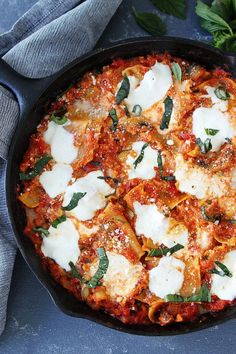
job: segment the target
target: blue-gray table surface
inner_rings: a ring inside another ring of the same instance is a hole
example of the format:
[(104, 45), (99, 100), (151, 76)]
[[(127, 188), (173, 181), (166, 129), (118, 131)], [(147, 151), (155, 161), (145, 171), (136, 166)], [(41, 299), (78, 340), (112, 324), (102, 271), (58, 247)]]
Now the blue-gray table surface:
[[(202, 331), (180, 336), (164, 337), (148, 337), (125, 334), (112, 330), (86, 320), (73, 318), (64, 315), (55, 307), (46, 291), (39, 283), (26, 265), (20, 254), (18, 254), (15, 265), (8, 307), (6, 330), (0, 338), (0, 354), (16, 353), (23, 354), (29, 353), (56, 354), (74, 353), (85, 354), (108, 354), (133, 353), (137, 354), (150, 353), (156, 353), (161, 354), (174, 352), (183, 354), (188, 353), (195, 354), (203, 351), (211, 354), (235, 352), (233, 348), (236, 343), (235, 334), (236, 320), (232, 320), (218, 326)], [(122, 4), (107, 28), (99, 43), (100, 47), (124, 38), (146, 35), (136, 24), (131, 14), (131, 6), (135, 5), (138, 9), (147, 11), (153, 9), (149, 0), (123, 0)], [(162, 14), (162, 18), (167, 22), (169, 35), (189, 38), (206, 41), (210, 38), (207, 33), (200, 29), (198, 20), (194, 13), (195, 0), (188, 0), (188, 18), (185, 22)], [(0, 22), (0, 32), (8, 30), (11, 26), (36, 0), (0, 0), (1, 17)]]

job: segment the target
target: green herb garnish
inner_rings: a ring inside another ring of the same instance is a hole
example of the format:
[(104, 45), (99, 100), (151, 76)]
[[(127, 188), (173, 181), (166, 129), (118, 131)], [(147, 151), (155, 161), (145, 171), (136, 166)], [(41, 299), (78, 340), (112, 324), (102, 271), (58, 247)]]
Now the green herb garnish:
[(230, 98), (230, 94), (229, 93), (226, 89), (225, 87), (221, 86), (217, 87), (214, 91), (214, 92), (217, 97), (218, 98), (222, 100), (228, 100)]
[(160, 176), (161, 179), (167, 181), (175, 181), (175, 177), (174, 175), (168, 176), (163, 176), (163, 163), (162, 159), (161, 152), (162, 151), (158, 150), (157, 158), (157, 162), (159, 170)]
[(215, 264), (221, 269), (219, 270), (214, 268), (209, 271), (211, 272), (209, 273), (216, 274), (223, 277), (226, 276), (230, 277), (234, 276), (232, 274), (226, 266), (222, 263), (218, 261), (215, 261)]
[(140, 105), (136, 104), (137, 105), (134, 105), (132, 112), (133, 112), (135, 116), (140, 116), (142, 111), (142, 109)]
[(206, 128), (204, 129), (207, 135), (214, 136), (220, 131), (216, 129)]
[(103, 180), (111, 180), (116, 184), (120, 183), (120, 179), (114, 178), (110, 176), (99, 176), (96, 178)]
[(198, 294), (195, 294), (191, 296), (187, 297), (179, 296), (181, 295), (171, 294), (167, 295), (165, 299), (169, 302), (211, 302), (211, 295), (209, 290), (208, 289), (206, 284), (204, 283), (201, 288)]
[(172, 71), (175, 77), (178, 81), (180, 84), (182, 80), (182, 70), (179, 64), (175, 62), (172, 65)]
[(144, 156), (144, 152), (147, 147), (149, 144), (150, 143), (145, 143), (142, 148), (140, 153), (136, 160), (135, 160), (133, 164), (134, 164), (134, 168), (136, 169), (138, 164), (142, 161)]
[(184, 248), (184, 246), (178, 243), (177, 244), (170, 248), (166, 247), (161, 247), (157, 249), (153, 249), (149, 252), (148, 256), (158, 256), (156, 257), (162, 256), (166, 256), (168, 254), (172, 255), (174, 253)]
[(186, 13), (187, 7), (186, 0), (151, 0), (151, 1), (153, 4), (155, 6), (161, 11), (170, 15), (177, 17), (181, 19), (185, 19), (186, 17)]
[(206, 142), (202, 142), (201, 138), (197, 138), (196, 140), (196, 144), (199, 146), (201, 153), (205, 154), (211, 150), (212, 149), (212, 145), (211, 140), (212, 139), (208, 138), (204, 141)]
[(57, 116), (53, 113), (50, 118), (50, 120), (59, 125), (62, 125), (66, 123), (67, 122), (67, 118), (64, 116)]
[(124, 106), (125, 113), (128, 118), (131, 116), (127, 106)]
[(164, 35), (166, 32), (166, 26), (159, 16), (153, 13), (143, 12), (137, 11), (133, 6), (133, 14), (136, 21), (139, 26), (147, 32), (155, 36)]
[(71, 269), (71, 274), (72, 278), (74, 278), (79, 279), (82, 283), (86, 284), (89, 282), (85, 279), (84, 279), (82, 275), (77, 271), (75, 266), (73, 262), (71, 261), (70, 260), (69, 265)]
[(83, 198), (87, 193), (85, 192), (86, 193), (76, 192), (78, 193), (73, 193), (73, 195), (70, 202), (67, 206), (63, 207), (62, 206), (62, 210), (69, 211), (75, 208), (76, 207), (77, 207), (79, 200)]
[(30, 180), (34, 178), (42, 172), (44, 167), (45, 167), (52, 158), (52, 157), (48, 155), (45, 155), (39, 159), (35, 164), (35, 165), (32, 169), (28, 169), (25, 173), (20, 172), (19, 174), (20, 180)]
[(162, 130), (167, 129), (169, 127), (169, 123), (171, 118), (171, 116), (173, 109), (173, 102), (172, 100), (168, 95), (164, 101), (164, 112), (161, 123), (160, 128)]
[(116, 111), (113, 107), (109, 112), (109, 114), (112, 120), (112, 124), (111, 128), (110, 128), (112, 132), (116, 131), (117, 126), (118, 124), (118, 120), (117, 116)]
[(119, 104), (123, 101), (122, 100), (128, 96), (130, 88), (130, 84), (129, 80), (127, 76), (125, 76), (118, 91), (116, 95), (116, 103)]
[(213, 222), (213, 223), (216, 222), (220, 222), (221, 220), (221, 215), (219, 215), (211, 216), (207, 215), (206, 211), (206, 207), (204, 206), (201, 207), (201, 212), (203, 217), (206, 221)]
[(40, 233), (42, 237), (45, 236), (47, 237), (49, 235), (49, 231), (45, 228), (41, 226), (42, 227), (36, 227), (31, 230), (34, 232)]
[(109, 262), (106, 252), (104, 248), (97, 248), (97, 253), (99, 257), (99, 263), (98, 268), (96, 272), (90, 280), (88, 281), (87, 286), (91, 288), (95, 288), (99, 283), (99, 281), (106, 273), (108, 268)]
[(57, 228), (58, 225), (63, 222), (66, 221), (66, 217), (67, 216), (64, 215), (60, 216), (60, 217), (56, 219), (51, 223), (52, 227)]

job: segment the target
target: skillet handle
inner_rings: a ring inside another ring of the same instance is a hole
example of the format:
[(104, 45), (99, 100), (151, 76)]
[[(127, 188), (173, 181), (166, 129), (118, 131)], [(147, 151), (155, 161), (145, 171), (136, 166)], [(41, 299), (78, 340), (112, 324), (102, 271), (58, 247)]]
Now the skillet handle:
[(21, 75), (17, 72), (0, 57), (0, 84), (11, 91), (15, 96), (19, 104), (20, 112), (21, 115), (27, 111), (28, 111), (53, 80), (53, 77), (49, 77), (42, 79), (33, 79), (25, 77)]

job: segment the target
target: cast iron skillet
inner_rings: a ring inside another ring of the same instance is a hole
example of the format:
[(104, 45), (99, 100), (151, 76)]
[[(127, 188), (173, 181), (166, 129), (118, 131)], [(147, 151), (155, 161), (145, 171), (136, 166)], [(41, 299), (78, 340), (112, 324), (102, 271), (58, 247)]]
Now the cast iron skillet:
[(7, 204), (12, 226), (18, 246), (25, 260), (37, 278), (48, 291), (57, 307), (67, 315), (88, 319), (117, 330), (142, 335), (172, 335), (181, 334), (206, 328), (236, 317), (236, 306), (219, 313), (205, 315), (193, 322), (175, 324), (165, 327), (157, 325), (143, 326), (126, 325), (104, 313), (94, 311), (84, 303), (78, 301), (50, 277), (41, 267), (41, 260), (35, 253), (34, 247), (27, 237), (23, 236), (23, 230), (25, 222), (24, 212), (17, 200), (16, 188), (19, 181), (18, 177), (19, 165), (28, 146), (29, 138), (42, 118), (49, 102), (59, 93), (66, 89), (72, 82), (79, 78), (88, 70), (110, 63), (112, 58), (121, 57), (125, 58), (140, 55), (144, 55), (153, 51), (160, 52), (167, 51), (172, 54), (203, 65), (207, 67), (220, 66), (236, 75), (236, 56), (229, 55), (201, 43), (184, 39), (167, 37), (155, 39), (148, 37), (120, 42), (107, 49), (98, 49), (76, 60), (52, 77), (41, 80), (35, 79), (29, 79), (19, 75), (0, 59), (0, 82), (14, 93), (19, 103), (20, 109), (20, 120), (16, 131), (11, 143), (8, 159), (5, 183)]

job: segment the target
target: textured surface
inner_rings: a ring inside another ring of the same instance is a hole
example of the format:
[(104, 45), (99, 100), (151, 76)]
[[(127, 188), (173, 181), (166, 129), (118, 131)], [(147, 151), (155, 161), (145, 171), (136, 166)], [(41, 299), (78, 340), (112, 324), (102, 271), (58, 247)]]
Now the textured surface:
[[(235, 336), (235, 330), (236, 320), (230, 321), (222, 325), (203, 331), (182, 336), (162, 338), (154, 337), (140, 337), (119, 333), (88, 321), (68, 317), (59, 312), (52, 302), (47, 293), (37, 281), (26, 266), (19, 254), (16, 262), (9, 304), (7, 325), (6, 330), (0, 339), (0, 352), (4, 354), (17, 353), (23, 354), (28, 353), (50, 354), (54, 353), (58, 354), (67, 353), (72, 354), (76, 353), (85, 354), (96, 353), (113, 354), (120, 353), (157, 353), (161, 354), (174, 352), (183, 354), (190, 353), (196, 354), (206, 349), (208, 354), (220, 354), (231, 350), (236, 343)], [(108, 27), (100, 41), (99, 47), (120, 39), (137, 36), (146, 34), (137, 27), (130, 13), (131, 4), (135, 4), (138, 9), (151, 9), (150, 1), (146, 0), (123, 0), (123, 3)], [(168, 34), (196, 39), (206, 40), (210, 38), (200, 29), (193, 10), (195, 1), (189, 0), (188, 21), (181, 21), (165, 15), (161, 17), (168, 19)], [(36, 1), (30, 0), (0, 0), (1, 15), (0, 28), (1, 32), (9, 29), (16, 19)]]

